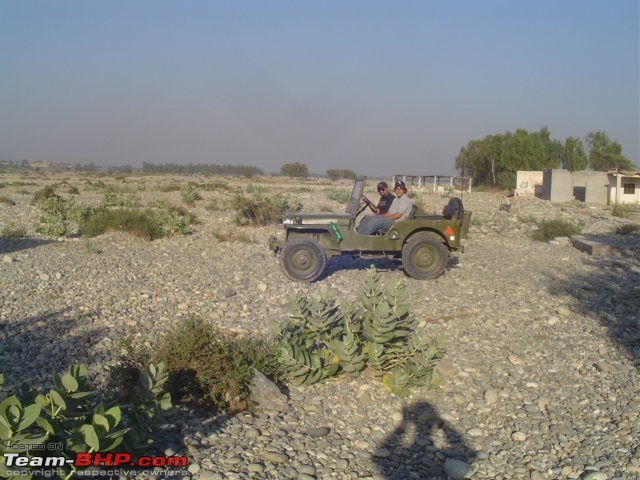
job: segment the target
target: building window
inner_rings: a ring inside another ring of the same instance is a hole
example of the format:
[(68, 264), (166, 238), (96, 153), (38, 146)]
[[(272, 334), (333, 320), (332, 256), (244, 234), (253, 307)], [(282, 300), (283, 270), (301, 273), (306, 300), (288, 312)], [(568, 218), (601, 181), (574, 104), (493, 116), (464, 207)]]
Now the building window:
[(625, 194), (629, 194), (634, 195), (635, 193), (635, 184), (633, 183), (626, 183), (624, 184), (623, 185), (623, 193)]

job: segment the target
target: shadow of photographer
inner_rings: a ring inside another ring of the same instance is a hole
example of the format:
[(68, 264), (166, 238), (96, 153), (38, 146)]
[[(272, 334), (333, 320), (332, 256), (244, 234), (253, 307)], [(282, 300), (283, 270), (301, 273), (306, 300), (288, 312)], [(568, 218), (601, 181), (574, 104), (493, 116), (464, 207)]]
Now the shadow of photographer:
[(455, 479), (471, 478), (471, 464), (476, 455), (475, 451), (467, 445), (461, 435), (442, 419), (431, 404), (425, 401), (418, 401), (403, 408), (401, 422), (393, 431), (385, 437), (374, 459), (380, 478), (391, 480), (421, 480), (454, 478)]

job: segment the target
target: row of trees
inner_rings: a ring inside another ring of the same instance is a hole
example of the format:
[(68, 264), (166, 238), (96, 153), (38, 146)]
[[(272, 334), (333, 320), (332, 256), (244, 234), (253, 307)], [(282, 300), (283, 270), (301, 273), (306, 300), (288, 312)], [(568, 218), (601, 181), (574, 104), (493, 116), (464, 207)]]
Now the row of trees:
[[(286, 163), (281, 166), (281, 173), (290, 177), (291, 178), (305, 178), (309, 177), (309, 170), (306, 164), (297, 162), (293, 163)], [(356, 179), (356, 173), (350, 169), (328, 169), (326, 173), (329, 179), (333, 181), (341, 179)]]
[(463, 147), (455, 160), (455, 168), (459, 171), (461, 176), (471, 177), (474, 184), (498, 186), (512, 188), (515, 183), (517, 170), (542, 170), (546, 168), (564, 168), (572, 171), (585, 169), (602, 170), (617, 168), (624, 170), (631, 170), (635, 167), (622, 153), (620, 143), (610, 140), (604, 132), (592, 132), (586, 136), (586, 147), (580, 138), (568, 137), (564, 143), (551, 138), (549, 130), (545, 127), (537, 132), (528, 132), (522, 129), (502, 134), (490, 135), (481, 140), (473, 140)]
[(257, 167), (252, 166), (230, 165), (202, 164), (176, 164), (172, 163), (158, 164), (143, 162), (142, 173), (167, 173), (190, 174), (207, 174), (230, 175), (240, 175), (250, 177), (258, 175), (264, 175), (263, 170)]

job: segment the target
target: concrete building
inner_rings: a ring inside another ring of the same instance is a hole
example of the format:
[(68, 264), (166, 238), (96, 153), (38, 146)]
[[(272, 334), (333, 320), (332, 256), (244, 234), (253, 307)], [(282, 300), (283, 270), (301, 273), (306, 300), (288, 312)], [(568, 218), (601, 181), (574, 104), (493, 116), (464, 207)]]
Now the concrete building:
[(577, 171), (573, 172), (562, 169), (547, 169), (542, 172), (543, 178), (541, 198), (554, 202), (570, 202), (575, 200), (587, 203), (603, 205), (616, 204), (640, 204), (640, 172), (621, 172), (613, 170), (607, 172), (601, 171)]
[(620, 172), (614, 171), (608, 173), (609, 183), (609, 193), (608, 198), (609, 204), (640, 204), (640, 172)]
[(516, 175), (516, 185), (515, 194), (519, 196), (522, 195), (530, 195), (538, 197), (541, 197), (543, 189), (543, 171), (518, 171)]

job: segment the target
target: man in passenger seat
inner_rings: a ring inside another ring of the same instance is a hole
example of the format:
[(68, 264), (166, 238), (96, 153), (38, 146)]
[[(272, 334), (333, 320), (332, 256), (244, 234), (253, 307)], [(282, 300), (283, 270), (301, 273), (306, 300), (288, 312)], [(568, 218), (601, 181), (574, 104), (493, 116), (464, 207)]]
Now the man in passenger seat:
[(364, 218), (356, 230), (361, 235), (373, 235), (379, 229), (389, 229), (395, 222), (409, 217), (413, 206), (411, 199), (408, 197), (405, 183), (402, 181), (397, 181), (394, 186), (394, 192), (396, 196), (387, 212), (381, 214), (371, 215)]

